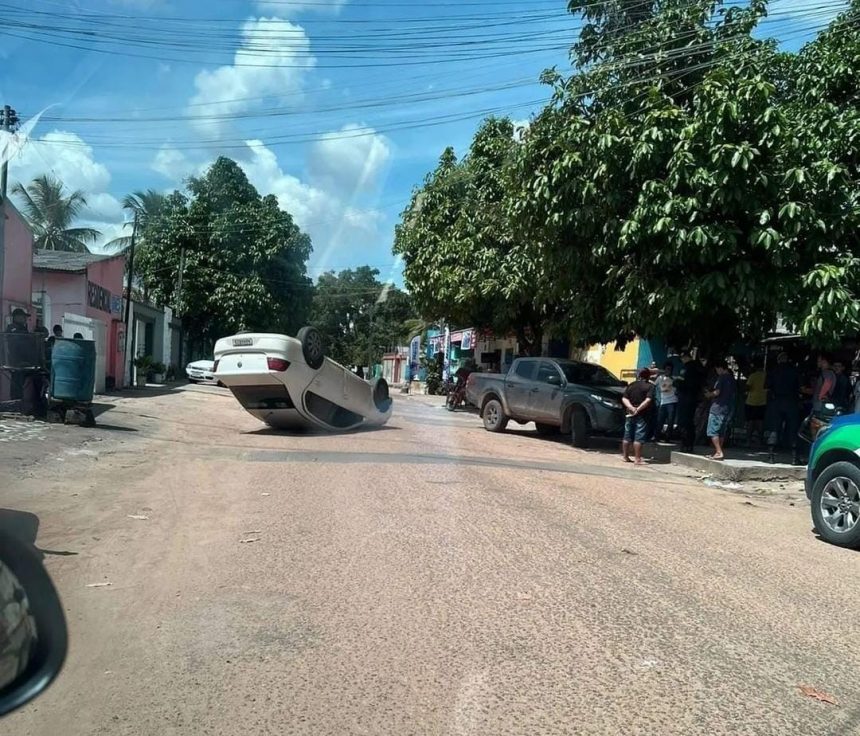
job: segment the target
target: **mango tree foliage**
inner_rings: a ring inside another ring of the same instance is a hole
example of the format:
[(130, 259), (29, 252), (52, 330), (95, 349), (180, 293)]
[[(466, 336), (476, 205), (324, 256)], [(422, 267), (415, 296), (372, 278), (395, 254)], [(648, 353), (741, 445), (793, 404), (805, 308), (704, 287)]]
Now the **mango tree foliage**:
[(325, 273), (320, 278), (314, 290), (311, 321), (325, 336), (327, 355), (343, 365), (368, 365), (368, 360), (378, 363), (386, 351), (403, 344), (408, 337), (410, 322), (414, 320), (414, 309), (409, 295), (393, 286), (378, 281), (379, 271), (366, 266), (354, 269)]
[(813, 263), (803, 271), (801, 284), (789, 315), (803, 333), (822, 342), (832, 341), (840, 334), (860, 331), (860, 187), (860, 0), (853, 0), (846, 12), (797, 55), (788, 94), (790, 115), (794, 121), (792, 167), (786, 174), (787, 195), (780, 203), (779, 213), (785, 224), (784, 229), (796, 244), (809, 240), (818, 254)]
[(394, 251), (403, 257), (405, 280), (423, 316), (429, 319), (444, 318), (456, 325), (517, 331), (521, 345), (539, 345), (548, 310), (537, 298), (536, 282), (541, 279), (541, 265), (523, 244), (514, 238), (507, 213), (507, 197), (511, 190), (508, 167), (517, 146), (512, 123), (507, 119), (489, 118), (478, 130), (467, 155), (459, 162), (450, 147), (443, 153), (436, 169), (426, 179), (422, 188), (416, 191), (396, 231)]
[[(722, 348), (738, 337), (757, 338), (773, 326), (780, 313), (815, 339), (826, 340), (857, 321), (851, 276), (857, 249), (857, 124), (856, 83), (857, 25), (842, 18), (797, 58), (777, 52), (775, 43), (753, 39), (751, 32), (766, 6), (762, 1), (727, 10), (719, 3), (668, 0), (647, 5), (649, 12), (610, 27), (595, 5), (572, 1), (570, 9), (584, 11), (588, 22), (573, 53), (579, 70), (567, 80), (551, 74), (557, 92), (551, 104), (536, 118), (518, 155), (510, 212), (519, 237), (547, 272), (559, 275), (543, 298), (564, 304), (569, 326), (582, 341), (606, 341), (635, 334)], [(836, 55), (844, 55), (844, 64), (827, 63)], [(815, 103), (829, 94), (840, 99)]]
[(176, 192), (166, 198), (162, 209), (147, 222), (143, 231), (143, 243), (136, 261), (136, 270), (156, 302), (172, 306), (178, 312), (191, 344), (208, 345), (219, 337), (242, 329), (293, 333), (306, 322), (313, 285), (306, 275), (306, 263), (311, 251), (310, 238), (297, 227), (288, 213), (281, 211), (274, 196), (261, 197), (235, 162), (222, 156), (203, 176), (189, 180), (188, 195)]

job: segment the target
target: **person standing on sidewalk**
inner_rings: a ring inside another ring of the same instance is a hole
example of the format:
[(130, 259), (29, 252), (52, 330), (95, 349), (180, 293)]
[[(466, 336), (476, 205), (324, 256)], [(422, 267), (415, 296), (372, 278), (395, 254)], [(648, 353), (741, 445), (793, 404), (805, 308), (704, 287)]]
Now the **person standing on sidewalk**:
[(674, 365), (670, 362), (665, 362), (663, 373), (656, 379), (657, 394), (659, 398), (659, 407), (657, 417), (657, 435), (671, 442), (674, 432), (678, 399), (673, 377)]
[(710, 457), (715, 460), (724, 460), (723, 444), (731, 423), (736, 394), (736, 385), (735, 380), (724, 360), (719, 360), (715, 365), (717, 377), (713, 389), (707, 394), (712, 401), (708, 417), (707, 434), (714, 446), (714, 452)]
[(746, 384), (747, 392), (745, 404), (746, 437), (748, 446), (752, 446), (752, 438), (758, 432), (760, 444), (764, 444), (764, 426), (767, 402), (766, 375), (763, 370), (761, 360), (757, 358), (752, 363), (752, 371), (748, 376)]
[(766, 426), (767, 440), (772, 460), (781, 439), (786, 438), (791, 450), (795, 450), (797, 446), (797, 437), (799, 414), (799, 397), (801, 389), (800, 371), (790, 362), (788, 353), (782, 352), (777, 356), (777, 366), (767, 375), (765, 384), (768, 394), (768, 400), (766, 416)]
[(695, 440), (695, 414), (702, 392), (704, 378), (702, 366), (688, 351), (681, 355), (682, 366), (678, 376), (673, 379), (673, 384), (678, 398), (677, 411), (677, 421), (681, 439), (681, 450), (687, 452), (692, 452)]
[(643, 464), (641, 455), (642, 445), (647, 439), (650, 421), (650, 417), (655, 397), (655, 388), (649, 379), (651, 374), (647, 368), (639, 371), (638, 380), (627, 386), (622, 398), (622, 402), (627, 412), (625, 423), (622, 447), (622, 455), (625, 462), (632, 462), (629, 454), (631, 443), (634, 451), (635, 463), (639, 465)]

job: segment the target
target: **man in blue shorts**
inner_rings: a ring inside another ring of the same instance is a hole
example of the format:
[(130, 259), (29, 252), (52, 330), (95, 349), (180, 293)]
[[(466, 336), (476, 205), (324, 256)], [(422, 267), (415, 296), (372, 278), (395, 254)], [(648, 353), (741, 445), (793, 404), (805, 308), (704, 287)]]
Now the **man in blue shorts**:
[(627, 386), (622, 398), (622, 402), (627, 412), (625, 423), (622, 447), (623, 461), (632, 462), (629, 455), (631, 442), (634, 450), (635, 462), (639, 466), (643, 463), (641, 455), (642, 444), (646, 440), (650, 423), (650, 415), (653, 410), (655, 398), (655, 387), (650, 381), (650, 372), (646, 369), (639, 372), (638, 380)]
[(712, 399), (707, 426), (707, 434), (714, 446), (714, 454), (708, 457), (717, 460), (724, 460), (722, 444), (728, 432), (735, 404), (736, 390), (736, 382), (725, 361), (718, 361), (715, 366), (717, 377), (713, 390), (708, 393), (708, 397)]

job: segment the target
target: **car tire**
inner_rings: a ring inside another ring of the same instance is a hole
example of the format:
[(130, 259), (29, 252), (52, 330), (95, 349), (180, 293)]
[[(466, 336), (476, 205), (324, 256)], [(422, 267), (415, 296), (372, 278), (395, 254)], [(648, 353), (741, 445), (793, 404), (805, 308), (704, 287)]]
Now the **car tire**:
[(587, 448), (589, 443), (589, 433), (588, 418), (585, 410), (581, 407), (573, 407), (570, 419), (571, 441), (573, 446), (577, 448)]
[(297, 338), (301, 343), (304, 360), (308, 366), (317, 371), (323, 365), (325, 358), (324, 345), (322, 333), (316, 327), (306, 326), (299, 331)]
[(544, 436), (551, 436), (557, 434), (559, 431), (559, 427), (555, 426), (556, 425), (535, 422), (536, 428), (538, 434)]
[(815, 528), (823, 540), (835, 545), (855, 549), (860, 548), (860, 467), (849, 461), (841, 461), (828, 466), (820, 473), (813, 486), (811, 502), (812, 517)]
[(197, 380), (190, 378), (188, 378), (188, 382), (191, 384), (197, 384), (198, 382)]
[(387, 411), (390, 401), (390, 393), (387, 381), (383, 378), (376, 378), (372, 383), (372, 395), (375, 407), (381, 412)]
[(483, 423), (486, 430), (492, 432), (504, 432), (508, 422), (508, 417), (504, 415), (504, 410), (500, 402), (496, 399), (490, 399), (485, 405), (482, 413)]

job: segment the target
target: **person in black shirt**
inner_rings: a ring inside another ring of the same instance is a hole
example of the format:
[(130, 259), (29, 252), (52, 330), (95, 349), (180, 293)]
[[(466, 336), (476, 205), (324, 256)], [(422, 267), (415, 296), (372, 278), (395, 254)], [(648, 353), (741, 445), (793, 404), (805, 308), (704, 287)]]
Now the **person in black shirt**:
[(766, 428), (771, 457), (772, 457), (783, 433), (792, 449), (796, 449), (799, 415), (798, 406), (801, 387), (800, 375), (797, 369), (790, 361), (787, 353), (781, 352), (777, 359), (777, 365), (767, 376), (765, 384), (768, 394)]
[(682, 451), (692, 452), (695, 440), (695, 412), (703, 393), (704, 381), (704, 371), (699, 361), (693, 358), (689, 352), (685, 352), (681, 357), (683, 365), (674, 382), (678, 397), (677, 420), (682, 443), (681, 447)]
[(649, 422), (655, 399), (655, 387), (650, 381), (650, 372), (647, 369), (640, 371), (638, 380), (627, 386), (622, 398), (622, 402), (627, 412), (625, 423), (622, 447), (622, 454), (625, 462), (632, 462), (629, 453), (631, 442), (634, 450), (635, 462), (639, 466), (643, 463), (641, 455), (642, 444), (647, 438), (649, 427)]

